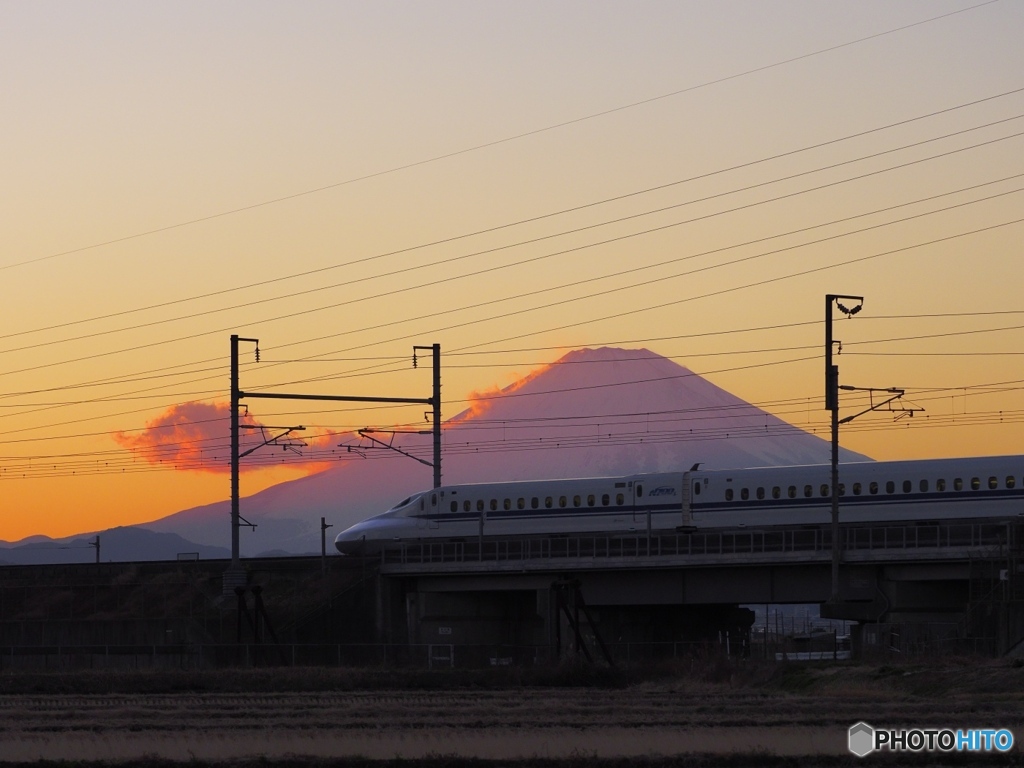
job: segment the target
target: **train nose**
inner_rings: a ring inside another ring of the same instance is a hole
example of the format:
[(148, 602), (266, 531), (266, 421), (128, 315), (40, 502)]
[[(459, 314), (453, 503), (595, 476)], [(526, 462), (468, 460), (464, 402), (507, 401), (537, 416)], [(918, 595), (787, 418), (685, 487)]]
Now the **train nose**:
[(335, 547), (341, 554), (353, 556), (362, 554), (365, 549), (365, 534), (353, 531), (351, 529), (339, 533), (335, 540)]

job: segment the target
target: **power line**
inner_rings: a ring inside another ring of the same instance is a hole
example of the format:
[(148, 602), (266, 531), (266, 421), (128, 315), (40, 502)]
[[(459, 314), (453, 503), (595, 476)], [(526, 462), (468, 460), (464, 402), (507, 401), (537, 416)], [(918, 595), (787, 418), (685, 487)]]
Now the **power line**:
[(831, 52), (977, 9), (1000, 1), (986, 0), (974, 5), (814, 51), (645, 99), (528, 131), (406, 164), (268, 200), (109, 240), (7, 265), (0, 266), (0, 270), (16, 268), (177, 229), (292, 200), (363, 181), (391, 174), (537, 135), (656, 102)]
[[(1022, 114), (843, 161), (710, 195), (533, 238), (451, 257), (428, 263), (418, 264), (326, 286), (319, 286), (283, 295), (126, 326), (0, 350), (0, 354), (7, 354), (149, 328), (297, 297), (422, 270), (450, 264), (523, 246), (535, 244), (561, 237), (585, 232), (764, 187), (861, 162), (1012, 121), (1022, 119)], [(1024, 135), (1023, 131), (894, 166), (693, 218), (531, 258), (448, 277), (410, 287), (393, 289), (385, 292), (263, 319), (255, 322), (267, 323), (373, 300), (491, 273), (633, 238), (795, 197), (961, 153)], [(186, 340), (231, 330), (222, 328), (170, 341)], [(1004, 181), (1024, 175), (1017, 174), (1000, 180)], [(964, 188), (971, 189), (985, 185)]]

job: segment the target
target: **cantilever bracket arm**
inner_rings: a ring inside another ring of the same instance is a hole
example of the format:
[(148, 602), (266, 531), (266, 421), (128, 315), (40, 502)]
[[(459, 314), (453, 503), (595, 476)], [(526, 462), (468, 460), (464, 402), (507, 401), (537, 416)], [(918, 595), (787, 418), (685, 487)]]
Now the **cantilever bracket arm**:
[[(923, 412), (924, 408), (914, 406), (906, 407), (901, 404), (901, 408), (893, 409), (892, 403), (902, 399), (905, 393), (905, 389), (895, 388), (868, 388), (843, 385), (838, 388), (847, 391), (861, 391), (868, 392), (871, 404), (868, 408), (860, 412), (839, 420), (839, 424), (846, 424), (861, 416), (874, 411), (881, 410), (888, 406), (887, 411), (899, 413), (895, 418), (899, 419), (908, 414), (912, 416), (916, 412)], [(878, 403), (874, 402), (875, 393), (886, 393), (890, 396)]]
[[(403, 431), (399, 430), (395, 431), (386, 431), (369, 428), (364, 428), (357, 431), (360, 437), (367, 439), (372, 443), (371, 448), (377, 448), (394, 451), (429, 467), (434, 467), (433, 463), (420, 458), (409, 453), (394, 445), (394, 438), (396, 434), (432, 434), (432, 431)], [(391, 434), (391, 440), (387, 442), (375, 438), (369, 433), (378, 433)]]
[[(254, 447), (239, 454), (238, 458), (240, 459), (253, 453), (263, 447), (273, 444), (279, 444), (284, 445), (285, 448), (294, 447), (289, 444), (283, 444), (277, 442), (293, 432), (304, 430), (305, 426), (297, 426), (295, 427), (268, 427), (271, 429), (283, 429), (284, 431), (279, 434), (269, 437), (265, 437), (264, 441)], [(266, 434), (263, 427), (256, 427), (248, 425), (242, 425), (243, 428), (259, 428), (264, 435)]]

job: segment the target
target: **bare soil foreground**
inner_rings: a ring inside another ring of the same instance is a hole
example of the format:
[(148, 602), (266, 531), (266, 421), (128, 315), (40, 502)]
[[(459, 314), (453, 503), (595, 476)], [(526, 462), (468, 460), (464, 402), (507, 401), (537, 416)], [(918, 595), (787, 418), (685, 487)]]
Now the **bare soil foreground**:
[[(1024, 665), (1013, 662), (943, 662), (910, 666), (709, 664), (702, 668), (667, 668), (626, 671), (566, 669), (425, 672), (303, 669), (189, 672), (0, 674), (0, 761), (37, 765), (133, 764), (152, 768), (186, 762), (192, 766), (470, 766), (690, 766), (694, 767), (880, 765), (1024, 765)], [(1018, 741), (1008, 753), (874, 753), (860, 760), (847, 751), (847, 728), (860, 720), (885, 728), (1008, 728)]]

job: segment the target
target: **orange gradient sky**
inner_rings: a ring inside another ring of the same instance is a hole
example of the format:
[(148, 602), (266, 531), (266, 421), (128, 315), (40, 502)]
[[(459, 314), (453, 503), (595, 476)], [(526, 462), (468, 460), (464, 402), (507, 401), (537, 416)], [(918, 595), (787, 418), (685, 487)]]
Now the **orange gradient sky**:
[[(653, 349), (800, 427), (822, 430), (824, 294), (865, 295), (863, 312), (836, 324), (843, 384), (902, 388), (921, 411), (911, 419), (869, 414), (843, 430), (842, 445), (880, 459), (1020, 453), (1024, 403), (1024, 303), (1021, 299), (1024, 172), (1024, 5), (1018, 2), (631, 2), (495, 3), (43, 2), (0, 5), (0, 178), (0, 539), (65, 535), (154, 519), (229, 495), (226, 474), (182, 459), (153, 426), (200, 446), (203, 463), (224, 449), (223, 423), (195, 415), (224, 413), (231, 333), (260, 339), (261, 361), (243, 344), (242, 387), (311, 393), (427, 397), (430, 365), (411, 368), (412, 345), (443, 345), (445, 419), (468, 407), (469, 394), (505, 386), (575, 347), (606, 345)], [(335, 435), (358, 427), (422, 424), (422, 409), (253, 401), (250, 416), (265, 426), (305, 425), (318, 449), (336, 447)], [(292, 451), (276, 451), (242, 476), (245, 495), (326, 464), (289, 463)], [(843, 416), (863, 409), (863, 395), (846, 395)]]

